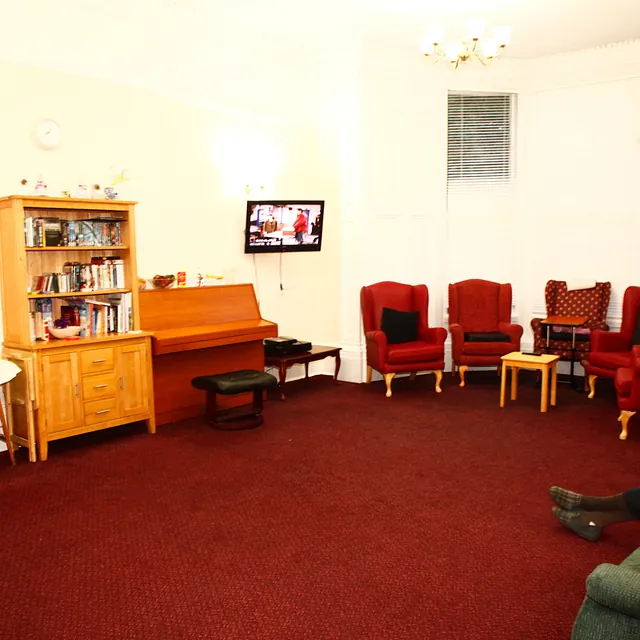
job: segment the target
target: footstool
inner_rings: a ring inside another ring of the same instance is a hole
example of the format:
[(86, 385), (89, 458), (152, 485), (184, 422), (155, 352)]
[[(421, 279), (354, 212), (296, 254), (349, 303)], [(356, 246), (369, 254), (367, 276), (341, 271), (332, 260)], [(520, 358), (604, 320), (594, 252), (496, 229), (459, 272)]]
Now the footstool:
[[(215, 427), (223, 429), (248, 429), (260, 426), (264, 422), (261, 414), (263, 406), (263, 394), (265, 390), (277, 386), (277, 379), (272, 375), (256, 370), (241, 370), (208, 376), (198, 376), (191, 381), (193, 387), (207, 392), (206, 417)], [(253, 404), (227, 409), (222, 409), (217, 405), (216, 398), (217, 394), (226, 395), (234, 395), (253, 391)]]

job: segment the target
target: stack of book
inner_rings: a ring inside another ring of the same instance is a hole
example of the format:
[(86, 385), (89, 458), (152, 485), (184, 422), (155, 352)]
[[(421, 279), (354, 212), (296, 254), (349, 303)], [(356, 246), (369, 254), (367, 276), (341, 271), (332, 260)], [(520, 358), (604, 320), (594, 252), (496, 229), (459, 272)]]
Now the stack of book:
[(121, 219), (109, 216), (85, 220), (70, 220), (54, 218), (25, 217), (24, 222), (25, 246), (30, 247), (79, 246), (122, 246)]
[(133, 322), (133, 314), (131, 293), (106, 295), (99, 299), (73, 298), (61, 298), (55, 299), (47, 298), (30, 300), (30, 327), (32, 340), (48, 340), (50, 336), (48, 328), (52, 325), (55, 317), (64, 318), (70, 326), (81, 326), (80, 337), (88, 337), (104, 335), (111, 333), (125, 333), (134, 329)]

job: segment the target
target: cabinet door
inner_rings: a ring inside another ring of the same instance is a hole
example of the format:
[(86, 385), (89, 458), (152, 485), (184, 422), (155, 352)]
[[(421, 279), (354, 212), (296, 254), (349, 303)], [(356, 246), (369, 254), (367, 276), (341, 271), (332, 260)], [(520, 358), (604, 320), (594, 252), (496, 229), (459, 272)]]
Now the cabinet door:
[(149, 412), (149, 382), (147, 374), (147, 360), (148, 356), (146, 343), (131, 344), (118, 347), (118, 360), (117, 364), (119, 417), (126, 417)]
[(48, 434), (82, 427), (83, 419), (82, 402), (80, 390), (80, 375), (77, 352), (47, 355), (42, 357), (42, 386), (43, 392), (42, 403), (44, 407), (46, 426)]

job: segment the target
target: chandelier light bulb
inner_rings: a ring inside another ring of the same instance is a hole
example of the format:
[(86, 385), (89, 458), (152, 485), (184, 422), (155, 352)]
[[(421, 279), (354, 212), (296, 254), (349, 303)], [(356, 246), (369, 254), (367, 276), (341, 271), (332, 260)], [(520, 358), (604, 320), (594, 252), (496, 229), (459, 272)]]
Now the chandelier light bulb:
[(445, 55), (446, 59), (450, 62), (455, 63), (458, 59), (462, 50), (462, 43), (452, 43), (447, 45), (445, 51)]
[(488, 59), (494, 58), (498, 53), (499, 46), (497, 42), (491, 39), (481, 41), (481, 48), (483, 56)]
[(498, 45), (500, 47), (504, 47), (509, 44), (511, 35), (511, 31), (509, 27), (503, 26), (493, 27), (493, 37)]
[(436, 44), (429, 39), (428, 37), (424, 37), (421, 41), (420, 51), (426, 56), (428, 56), (434, 53), (436, 48)]
[(434, 25), (429, 29), (427, 34), (427, 38), (431, 43), (435, 45), (444, 43), (445, 33), (444, 25), (439, 25)]
[(467, 29), (468, 37), (473, 40), (479, 40), (484, 34), (486, 26), (486, 21), (479, 19), (473, 19), (468, 21), (467, 25)]

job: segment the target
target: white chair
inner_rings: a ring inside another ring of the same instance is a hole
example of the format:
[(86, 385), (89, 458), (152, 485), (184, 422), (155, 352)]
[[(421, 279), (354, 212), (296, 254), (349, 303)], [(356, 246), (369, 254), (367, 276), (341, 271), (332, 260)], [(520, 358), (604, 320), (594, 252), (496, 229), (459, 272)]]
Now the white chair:
[[(7, 397), (5, 385), (15, 378), (21, 370), (16, 364), (8, 360), (0, 359), (0, 388), (1, 386), (6, 400)], [(2, 425), (2, 432), (7, 445), (11, 462), (14, 466), (16, 464), (12, 441), (2, 402), (0, 402), (0, 421)]]

